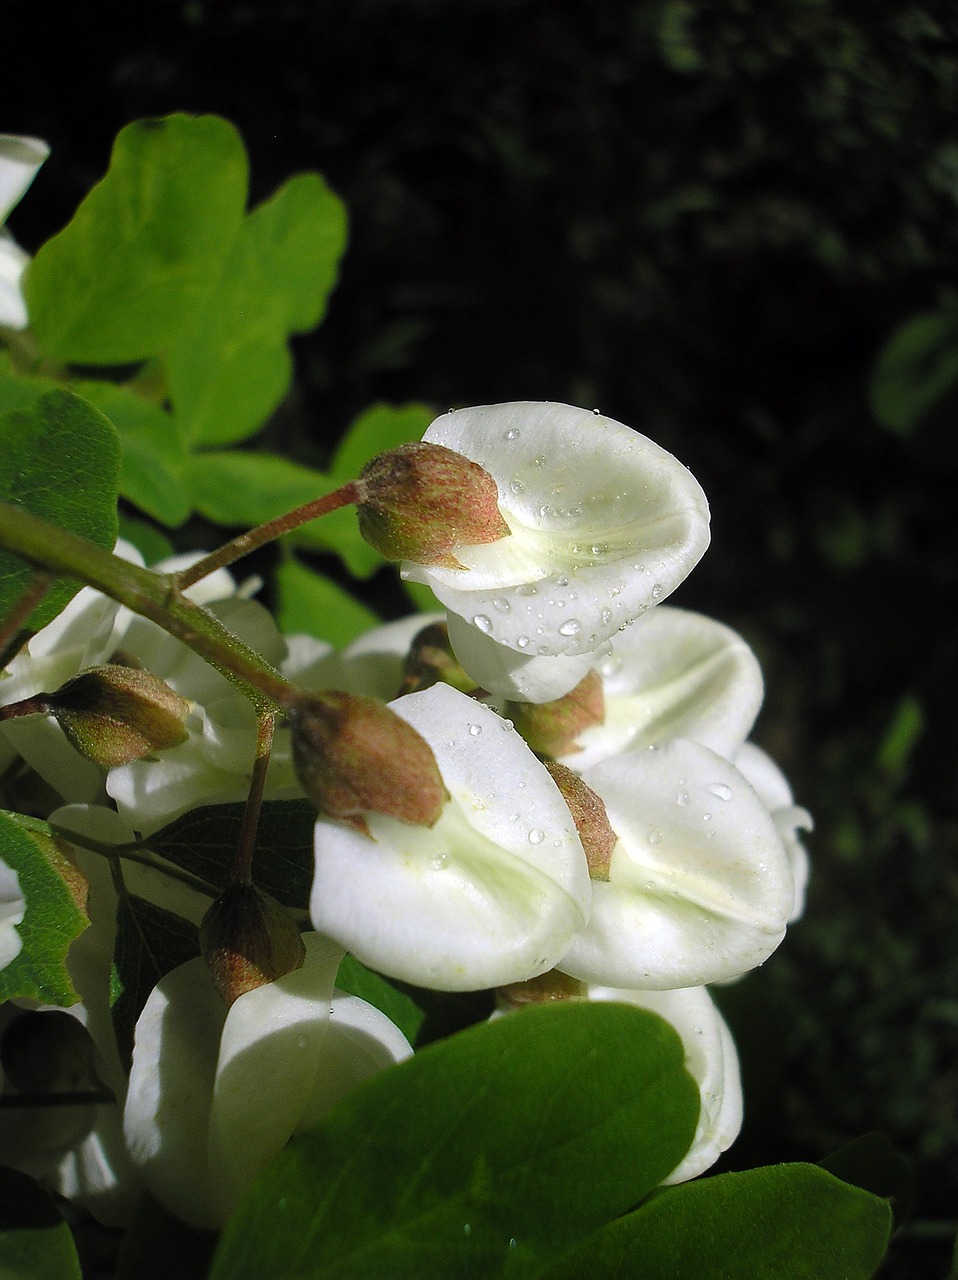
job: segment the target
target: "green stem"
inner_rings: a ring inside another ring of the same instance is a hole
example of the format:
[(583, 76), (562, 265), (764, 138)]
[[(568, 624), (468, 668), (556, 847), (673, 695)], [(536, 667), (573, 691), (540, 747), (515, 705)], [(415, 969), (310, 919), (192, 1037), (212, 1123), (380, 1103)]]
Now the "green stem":
[(324, 495), (236, 537), (177, 575), (176, 581), (182, 591), (218, 569), (226, 566), (261, 546), (325, 514), (360, 500), (360, 482), (351, 482), (328, 494)]
[(269, 664), (225, 627), (212, 613), (182, 595), (177, 577), (162, 575), (124, 561), (86, 538), (49, 523), (21, 507), (0, 500), (0, 545), (45, 571), (90, 585), (134, 612), (156, 623), (245, 689), (259, 710), (288, 707), (298, 691)]
[(70, 829), (50, 822), (49, 829), (54, 835), (79, 848), (114, 861), (129, 861), (148, 868), (170, 879), (176, 880), (193, 890), (209, 898), (216, 898), (222, 890), (201, 878), (183, 870), (170, 863), (161, 862), (149, 850), (148, 841), (123, 844), (108, 844), (80, 834)]

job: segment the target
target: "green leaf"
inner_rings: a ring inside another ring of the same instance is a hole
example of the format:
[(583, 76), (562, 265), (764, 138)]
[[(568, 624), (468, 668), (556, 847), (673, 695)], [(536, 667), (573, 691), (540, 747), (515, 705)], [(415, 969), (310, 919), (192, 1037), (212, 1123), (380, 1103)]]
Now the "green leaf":
[[(42, 394), (27, 406), (0, 414), (0, 498), (19, 505), (61, 527), (86, 536), (103, 547), (112, 549), (117, 535), (117, 491), (120, 449), (116, 430), (96, 409), (68, 391), (56, 390)], [(16, 555), (0, 549), (0, 619), (17, 603), (33, 576), (33, 569)], [(80, 587), (74, 580), (58, 579), (26, 623), (32, 629), (38, 629), (53, 620)]]
[(146, 565), (154, 565), (159, 561), (174, 555), (174, 547), (168, 538), (151, 524), (126, 515), (121, 512), (119, 518), (119, 536), (134, 545), (142, 553)]
[(83, 901), (85, 885), (44, 825), (5, 811), (0, 811), (0, 857), (16, 874), (25, 905), (24, 919), (16, 927), (22, 943), (21, 951), (0, 973), (0, 1002), (15, 998), (33, 999), (45, 1004), (68, 1006), (76, 1002), (78, 997), (66, 967), (66, 958), (70, 945), (88, 926), (89, 919), (77, 900)]
[(896, 1223), (901, 1221), (910, 1206), (914, 1192), (914, 1171), (909, 1161), (899, 1153), (887, 1136), (874, 1132), (860, 1136), (820, 1162), (820, 1166), (842, 1181), (891, 1201)]
[(314, 499), (335, 487), (324, 473), (272, 454), (237, 450), (201, 452), (191, 457), (187, 472), (190, 497), (195, 508), (208, 519), (224, 525), (258, 525)]
[(914, 315), (898, 328), (886, 342), (879, 354), (870, 384), (871, 409), (881, 424), (898, 435), (907, 436), (917, 427), (921, 420), (958, 381), (958, 310), (948, 309)]
[[(315, 809), (305, 800), (266, 801), (261, 808), (254, 860), (254, 875), (257, 886), (287, 906), (302, 909), (308, 904), (314, 869), (314, 846)], [(148, 838), (146, 845), (158, 855), (214, 885), (226, 883), (236, 857), (245, 806), (241, 803), (206, 806), (191, 810)]]
[(345, 211), (317, 174), (296, 176), (249, 215), (223, 266), (222, 277), (172, 344), (167, 360), (171, 396), (186, 437), (196, 444), (222, 444), (240, 441), (257, 431), (284, 397), (293, 370), (287, 344), (287, 335), (313, 327), (321, 319), (345, 242)]
[[(379, 453), (403, 443), (420, 439), (425, 429), (436, 416), (433, 409), (421, 403), (395, 407), (378, 403), (365, 411), (349, 427), (334, 458), (329, 479), (331, 489), (356, 479), (366, 463)], [(351, 508), (342, 508), (298, 530), (292, 536), (294, 541), (302, 545), (331, 551), (340, 556), (351, 573), (358, 578), (367, 578), (385, 563), (384, 558), (361, 537), (355, 511)]]
[(0, 1277), (4, 1280), (81, 1280), (80, 1264), (71, 1233), (53, 1201), (31, 1177), (12, 1169), (0, 1168)]
[(119, 491), (122, 496), (165, 525), (174, 527), (184, 523), (191, 511), (184, 476), (186, 453), (175, 419), (162, 408), (127, 389), (108, 382), (81, 382), (76, 384), (77, 393), (101, 410), (118, 430), (122, 448)]
[(365, 1278), (519, 1276), (582, 1233), (620, 1213), (651, 1190), (679, 1160), (691, 1141), (698, 1109), (698, 1092), (684, 1069), (682, 1045), (671, 1027), (656, 1017), (624, 1005), (577, 1003), (523, 1010), (449, 1038), (367, 1082), (334, 1110), (322, 1127), (294, 1141), (263, 1176), (225, 1230), (211, 1273), (211, 1280), (340, 1280)]
[(340, 649), (381, 621), (376, 615), (334, 582), (304, 565), (292, 556), (278, 565), (276, 577), (279, 599), (277, 618), (283, 634), (307, 633), (325, 641)]
[(32, 327), (43, 354), (60, 361), (102, 365), (140, 361), (167, 348), (200, 302), (212, 288), (242, 224), (247, 192), (248, 162), (243, 144), (235, 128), (220, 117), (177, 114), (162, 119), (142, 120), (125, 127), (117, 137), (106, 177), (89, 192), (66, 228), (41, 247), (26, 274), (24, 288)]
[(426, 1015), (409, 995), (399, 990), (383, 977), (365, 966), (351, 954), (343, 956), (336, 978), (336, 986), (342, 990), (361, 998), (387, 1015), (413, 1045), (415, 1042)]
[(537, 1274), (537, 1280), (577, 1280), (586, 1273), (593, 1280), (748, 1280), (868, 1280), (879, 1266), (887, 1247), (891, 1218), (888, 1202), (846, 1184), (814, 1165), (792, 1164), (719, 1175), (661, 1191), (629, 1215), (611, 1223), (570, 1251), (557, 1264)]
[(111, 1014), (121, 1059), (128, 1068), (132, 1055), (134, 1030), (137, 1019), (154, 987), (171, 970), (200, 954), (196, 927), (178, 916), (134, 895), (123, 895), (117, 911), (117, 932), (111, 986)]

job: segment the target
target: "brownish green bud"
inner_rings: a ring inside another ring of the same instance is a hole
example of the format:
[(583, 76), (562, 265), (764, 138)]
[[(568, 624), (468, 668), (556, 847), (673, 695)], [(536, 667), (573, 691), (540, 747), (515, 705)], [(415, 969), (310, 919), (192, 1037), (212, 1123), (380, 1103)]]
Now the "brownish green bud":
[(538, 1004), (586, 997), (587, 991), (586, 983), (554, 969), (526, 981), (514, 983), (499, 988), (497, 994), (505, 1003), (515, 1008), (531, 1004)]
[(116, 663), (110, 663), (80, 673), (52, 694), (43, 695), (47, 706), (74, 747), (87, 758), (107, 769), (130, 763), (155, 751), (171, 748), (185, 741), (188, 735), (186, 725), (190, 704), (163, 681), (148, 671)]
[(55, 1010), (43, 1012), (24, 1010), (17, 1015), (5, 1030), (0, 1045), (0, 1061), (4, 1076), (15, 1089), (26, 1094), (84, 1093), (102, 1087), (96, 1072), (93, 1042), (85, 1027), (68, 1013)]
[(602, 680), (598, 672), (592, 670), (570, 692), (558, 699), (544, 703), (511, 702), (506, 704), (503, 714), (510, 718), (533, 751), (544, 757), (556, 757), (570, 754), (580, 749), (578, 742), (579, 735), (587, 729), (603, 723), (605, 718), (604, 694)]
[(610, 824), (604, 802), (578, 775), (564, 765), (552, 760), (545, 765), (569, 808), (585, 852), (591, 879), (607, 881), (612, 853), (618, 838)]
[(284, 907), (252, 885), (240, 884), (228, 887), (212, 904), (202, 920), (199, 933), (201, 950), (209, 968), (216, 989), (228, 1006), (240, 996), (302, 967), (305, 957), (305, 947), (296, 923)]
[(372, 459), (359, 476), (357, 507), (360, 530), (364, 539), (390, 560), (411, 560), (421, 564), (460, 569), (464, 568), (453, 552), (456, 547), (490, 543), (510, 535), (510, 530), (500, 511), (496, 482), (482, 467), (447, 447), (427, 442), (413, 442), (385, 452)]
[(431, 748), (421, 735), (380, 700), (335, 690), (300, 695), (288, 712), (292, 730), (293, 762), (304, 792), (323, 816), (349, 823), (369, 836), (364, 814), (381, 813), (412, 825), (433, 826), (449, 797)]
[(414, 638), (404, 661), (400, 694), (416, 692), (426, 689), (439, 682), (445, 683), (464, 693), (471, 694), (477, 690), (476, 683), (464, 670), (453, 652), (446, 623), (433, 623), (423, 628)]

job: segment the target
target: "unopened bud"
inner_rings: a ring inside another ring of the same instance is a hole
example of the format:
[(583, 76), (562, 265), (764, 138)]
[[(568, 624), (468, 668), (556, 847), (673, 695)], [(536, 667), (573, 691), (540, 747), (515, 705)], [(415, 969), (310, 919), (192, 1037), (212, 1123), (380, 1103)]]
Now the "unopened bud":
[(147, 670), (111, 663), (82, 672), (45, 698), (47, 706), (74, 747), (86, 758), (107, 769), (127, 764), (151, 753), (178, 745), (187, 739), (186, 721), (191, 704), (162, 680)]
[(433, 826), (449, 797), (431, 748), (421, 735), (380, 700), (335, 690), (300, 695), (289, 710), (294, 765), (303, 790), (323, 816), (349, 823), (369, 835), (364, 815), (373, 811), (412, 825)]
[(465, 672), (454, 653), (449, 638), (447, 624), (439, 622), (428, 625), (417, 633), (404, 660), (400, 694), (422, 691), (442, 681), (464, 693), (471, 694), (477, 690), (476, 682)]
[(554, 761), (546, 763), (546, 767), (568, 806), (585, 852), (591, 879), (607, 881), (612, 853), (618, 838), (610, 824), (604, 802), (578, 775), (564, 765)]
[(411, 560), (417, 563), (459, 569), (464, 568), (453, 552), (456, 547), (490, 543), (510, 535), (510, 530), (499, 509), (497, 483), (481, 466), (445, 446), (424, 442), (414, 442), (389, 450), (370, 460), (357, 481), (360, 497), (357, 503), (360, 534), (389, 560)]
[(200, 946), (218, 993), (229, 1006), (241, 995), (302, 967), (305, 957), (305, 946), (295, 922), (283, 906), (253, 886), (240, 884), (231, 886), (209, 907), (200, 925)]
[(543, 757), (556, 757), (570, 754), (580, 749), (578, 742), (579, 735), (587, 729), (604, 723), (605, 710), (602, 680), (598, 672), (592, 670), (570, 692), (558, 699), (544, 703), (509, 702), (504, 709), (504, 714), (508, 716), (534, 752)]
[(499, 988), (497, 993), (500, 999), (510, 1006), (517, 1008), (532, 1004), (546, 1003), (586, 997), (587, 985), (579, 980), (554, 969), (526, 981), (511, 984)]

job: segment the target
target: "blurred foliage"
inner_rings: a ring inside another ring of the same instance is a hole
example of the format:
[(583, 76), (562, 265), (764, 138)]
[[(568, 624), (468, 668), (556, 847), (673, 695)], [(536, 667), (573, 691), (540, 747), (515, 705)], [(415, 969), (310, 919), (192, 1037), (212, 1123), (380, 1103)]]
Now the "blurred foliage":
[[(714, 0), (557, 6), (549, 0), (356, 0), (348, 7), (319, 0), (223, 3), (186, 0), (62, 11), (52, 40), (39, 5), (7, 0), (10, 39), (45, 52), (24, 74), (3, 127), (49, 138), (54, 154), (10, 225), (28, 248), (57, 231), (105, 167), (110, 139), (129, 119), (176, 110), (221, 112), (237, 124), (251, 152), (254, 202), (298, 169), (319, 169), (350, 210), (351, 240), (323, 329), (294, 341), (295, 389), (259, 439), (269, 452), (327, 471), (344, 427), (371, 403), (452, 405), (540, 397), (596, 406), (654, 436), (690, 465), (713, 501), (714, 547), (675, 600), (739, 627), (763, 660), (769, 693), (758, 732), (817, 819), (809, 913), (763, 972), (726, 996), (745, 1010), (738, 1034), (760, 1017), (781, 1025), (781, 1091), (753, 1108), (736, 1160), (819, 1158), (866, 1130), (881, 1129), (916, 1163), (916, 1203), (882, 1276), (944, 1275), (952, 1253), (937, 1224), (955, 1217), (958, 1031), (956, 748), (950, 699), (958, 671), (954, 624), (956, 408), (953, 320), (958, 292), (958, 11), (945, 0)], [(407, 607), (393, 580), (374, 575), (363, 600), (387, 616)], [(196, 542), (195, 521), (177, 536)]]

